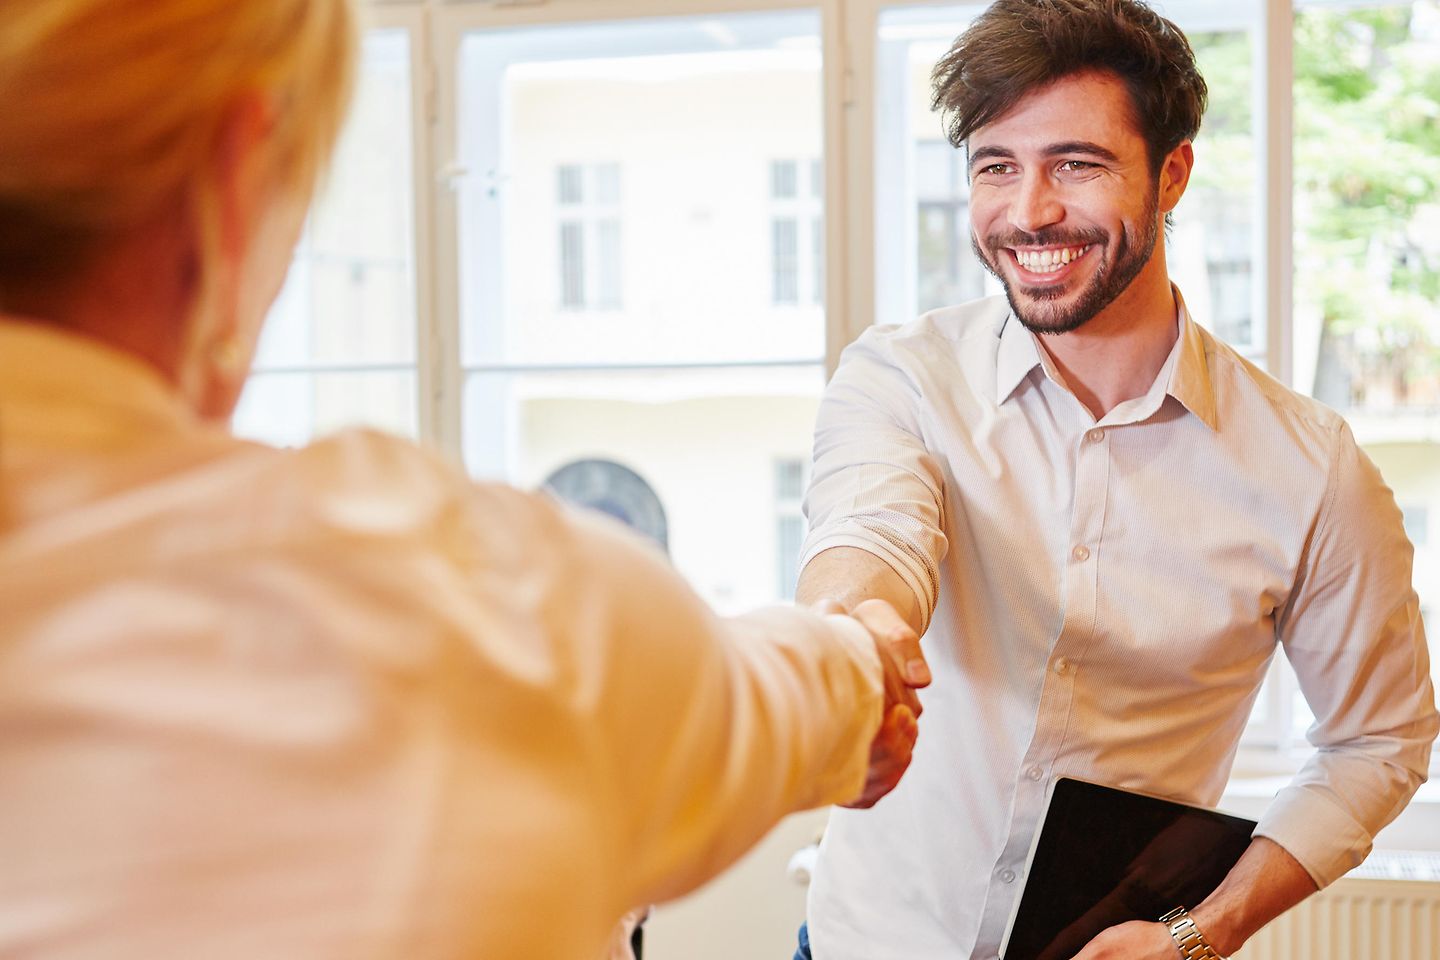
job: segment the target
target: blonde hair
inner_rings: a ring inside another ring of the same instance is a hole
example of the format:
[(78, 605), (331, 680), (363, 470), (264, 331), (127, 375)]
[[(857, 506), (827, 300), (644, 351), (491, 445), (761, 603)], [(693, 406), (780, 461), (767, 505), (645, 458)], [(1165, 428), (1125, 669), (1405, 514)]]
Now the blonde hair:
[(307, 199), (331, 153), (348, 104), (356, 56), (354, 14), (349, 0), (0, 0), (0, 193), (0, 283), (68, 269), (111, 236), (183, 198), (214, 155), (229, 108), (242, 96), (258, 93), (271, 99), (276, 117), (267, 152), (278, 181)]

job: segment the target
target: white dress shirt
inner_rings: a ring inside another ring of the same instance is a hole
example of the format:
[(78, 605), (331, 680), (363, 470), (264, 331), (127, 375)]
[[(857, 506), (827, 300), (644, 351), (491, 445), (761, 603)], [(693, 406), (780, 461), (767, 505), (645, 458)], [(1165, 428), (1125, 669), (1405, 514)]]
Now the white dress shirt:
[(0, 321), (0, 957), (57, 960), (328, 958), (595, 960), (624, 909), (678, 895), (720, 871), (787, 812), (858, 795), (882, 702), (880, 663), (866, 632), (851, 620), (780, 608), (725, 620), (715, 617), (656, 552), (608, 521), (572, 516), (545, 498), (476, 484), (408, 443), (355, 431), (295, 451), (262, 447), (195, 424), (148, 367), (76, 336)]
[(1195, 324), (1180, 306), (1178, 342), (1149, 391), (1095, 420), (1000, 297), (930, 313), (908, 326), (871, 329), (846, 351), (821, 406), (807, 510), (812, 526), (804, 560), (837, 546), (860, 547), (888, 562), (913, 589), (930, 623), (923, 642), (934, 673), (914, 763), (904, 782), (870, 812), (834, 812), (808, 902), (816, 960), (889, 960), (995, 956), (1019, 889), (1032, 835), (1052, 780), (1067, 775), (1205, 805), (1218, 801), (1254, 699), (1277, 647), (1284, 647), (1317, 720), (1308, 735), (1317, 752), (1266, 813), (1257, 832), (1286, 847), (1322, 886), (1362, 861), (1377, 830), (1395, 816), (1424, 779), (1437, 724), (1426, 643), (1411, 582), (1411, 552), (1394, 499), (1338, 414), (1281, 386)]

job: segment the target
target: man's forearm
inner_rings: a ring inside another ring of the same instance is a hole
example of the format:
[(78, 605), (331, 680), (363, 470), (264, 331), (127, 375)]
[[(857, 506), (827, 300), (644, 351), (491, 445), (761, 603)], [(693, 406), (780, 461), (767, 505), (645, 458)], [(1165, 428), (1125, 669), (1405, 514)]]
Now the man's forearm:
[(1198, 906), (1190, 911), (1196, 925), (1220, 956), (1230, 956), (1266, 924), (1317, 891), (1316, 884), (1301, 864), (1280, 845), (1260, 836), (1253, 840), (1248, 849), (1218, 888)]
[(867, 599), (882, 599), (891, 605), (917, 633), (922, 633), (928, 611), (923, 611), (915, 593), (889, 564), (865, 550), (852, 547), (834, 547), (818, 554), (806, 565), (800, 576), (796, 593), (797, 603), (811, 605), (825, 599), (835, 599), (849, 611)]

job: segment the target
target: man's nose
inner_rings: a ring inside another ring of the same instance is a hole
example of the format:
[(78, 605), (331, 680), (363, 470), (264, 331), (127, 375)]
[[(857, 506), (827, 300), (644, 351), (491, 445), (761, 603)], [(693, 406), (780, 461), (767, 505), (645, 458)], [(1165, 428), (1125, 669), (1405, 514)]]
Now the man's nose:
[(1062, 220), (1065, 213), (1054, 185), (1043, 172), (1029, 171), (1022, 177), (1010, 207), (1010, 220), (1013, 226), (1028, 233), (1035, 233)]

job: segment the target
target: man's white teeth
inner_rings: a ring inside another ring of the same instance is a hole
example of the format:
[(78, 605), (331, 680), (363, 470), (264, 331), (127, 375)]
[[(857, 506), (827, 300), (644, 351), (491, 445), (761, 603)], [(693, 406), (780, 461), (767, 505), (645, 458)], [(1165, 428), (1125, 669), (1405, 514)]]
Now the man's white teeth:
[(1060, 268), (1083, 255), (1088, 249), (1088, 245), (1083, 247), (1038, 250), (1014, 250), (1015, 256), (1019, 264), (1032, 272), (1043, 273), (1058, 271)]

